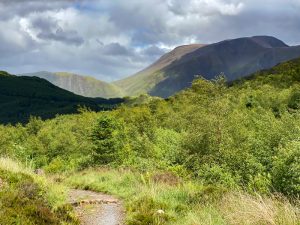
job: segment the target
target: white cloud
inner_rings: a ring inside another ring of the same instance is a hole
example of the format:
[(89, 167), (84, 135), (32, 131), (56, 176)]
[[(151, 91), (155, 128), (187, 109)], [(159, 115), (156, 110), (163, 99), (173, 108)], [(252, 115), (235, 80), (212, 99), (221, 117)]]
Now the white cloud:
[(168, 0), (168, 5), (172, 12), (176, 14), (185, 16), (186, 15), (195, 14), (199, 14), (202, 16), (208, 16), (217, 14), (226, 15), (236, 15), (240, 13), (244, 7), (244, 3), (242, 2), (235, 2), (220, 0), (188, 0), (184, 1), (178, 0)]

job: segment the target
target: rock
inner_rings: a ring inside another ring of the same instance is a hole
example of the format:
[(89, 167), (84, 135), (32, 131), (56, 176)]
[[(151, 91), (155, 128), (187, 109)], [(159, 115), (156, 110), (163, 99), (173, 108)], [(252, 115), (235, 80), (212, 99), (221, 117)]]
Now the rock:
[(34, 172), (35, 174), (40, 175), (45, 175), (45, 173), (43, 169), (36, 169)]
[(165, 212), (164, 211), (160, 209), (161, 210), (157, 210), (157, 214), (164, 214)]

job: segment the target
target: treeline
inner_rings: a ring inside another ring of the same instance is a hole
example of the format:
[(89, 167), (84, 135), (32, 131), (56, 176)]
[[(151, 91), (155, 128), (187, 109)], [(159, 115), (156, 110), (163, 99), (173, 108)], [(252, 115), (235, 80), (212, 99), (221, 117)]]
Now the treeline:
[(25, 77), (11, 75), (6, 72), (0, 71), (0, 123), (5, 124), (27, 123), (29, 119), (30, 115), (46, 119), (53, 118), (57, 115), (77, 113), (79, 106), (83, 107), (84, 106), (96, 111), (111, 110), (124, 101), (123, 99), (118, 98), (114, 99), (92, 98), (83, 97), (57, 87), (45, 80), (37, 77)]

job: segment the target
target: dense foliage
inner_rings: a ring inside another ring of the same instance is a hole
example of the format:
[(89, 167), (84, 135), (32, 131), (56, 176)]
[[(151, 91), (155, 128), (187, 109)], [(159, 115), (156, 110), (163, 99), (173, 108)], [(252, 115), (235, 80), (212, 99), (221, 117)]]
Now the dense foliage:
[[(72, 172), (96, 166), (107, 166), (120, 169), (127, 169), (148, 175), (160, 170), (170, 175), (171, 179), (175, 178), (197, 182), (202, 191), (195, 191), (197, 200), (205, 199), (205, 190), (211, 196), (231, 190), (241, 190), (251, 193), (270, 194), (279, 192), (292, 200), (300, 195), (300, 144), (299, 140), (300, 132), (300, 59), (279, 65), (271, 70), (256, 74), (249, 79), (236, 82), (228, 85), (223, 75), (211, 81), (200, 78), (194, 81), (191, 88), (165, 100), (151, 98), (138, 105), (131, 100), (130, 106), (125, 104), (114, 111), (96, 113), (83, 108), (80, 114), (59, 116), (54, 119), (43, 121), (38, 118), (32, 117), (27, 125), (0, 126), (0, 153), (31, 164), (37, 168), (43, 168), (49, 173)], [(152, 199), (139, 199), (133, 205), (147, 203), (148, 207), (160, 205)], [(146, 224), (138, 221), (143, 221), (139, 214), (134, 218), (135, 224)], [(142, 177), (140, 182), (148, 183), (146, 178)], [(186, 205), (190, 201), (188, 197), (184, 197)], [(88, 188), (84, 183), (79, 182), (81, 187)], [(101, 188), (103, 180), (97, 178)], [(196, 190), (198, 186), (193, 185), (191, 190)], [(128, 182), (127, 177), (122, 184)], [(174, 210), (186, 210), (180, 208)]]

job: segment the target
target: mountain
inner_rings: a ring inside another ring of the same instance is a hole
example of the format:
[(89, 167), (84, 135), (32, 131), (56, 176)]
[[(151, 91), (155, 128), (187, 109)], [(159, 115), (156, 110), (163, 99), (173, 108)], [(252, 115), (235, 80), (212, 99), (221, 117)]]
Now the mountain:
[(91, 77), (82, 76), (68, 73), (57, 73), (41, 72), (22, 75), (41, 77), (60, 87), (80, 95), (91, 97), (100, 97), (109, 98), (113, 97), (134, 96), (146, 93), (155, 96), (166, 98), (190, 86), (196, 75), (200, 75), (207, 79), (213, 79), (221, 73), (224, 73), (229, 81), (233, 81), (240, 78), (245, 77), (257, 71), (270, 68), (278, 64), (295, 58), (300, 57), (300, 46), (289, 46), (280, 40), (269, 36), (254, 36), (228, 40), (208, 45), (198, 44), (180, 46), (163, 56), (147, 68), (133, 75), (121, 80), (110, 83), (103, 82)]
[(194, 44), (190, 45), (185, 45), (177, 47), (170, 52), (164, 55), (157, 61), (148, 67), (141, 71), (127, 78), (112, 83), (114, 84), (122, 89), (125, 94), (129, 96), (137, 95), (149, 92), (153, 87), (164, 79), (163, 69), (167, 67), (176, 61), (181, 59), (183, 56), (204, 46), (206, 46), (202, 44)]
[(92, 77), (79, 75), (71, 73), (61, 72), (54, 73), (43, 71), (40, 72), (23, 74), (21, 75), (26, 76), (33, 76), (42, 78), (47, 80), (59, 87), (72, 92), (76, 94), (88, 97), (92, 97), (113, 98), (123, 96), (122, 91), (116, 86), (112, 84), (102, 81), (96, 79)]
[(232, 81), (247, 76), (257, 71), (270, 68), (282, 62), (290, 60), (295, 58), (300, 57), (300, 46), (289, 46), (283, 42), (273, 37), (265, 36), (256, 36), (227, 40), (213, 44), (207, 45), (191, 45), (179, 47), (175, 49), (171, 52), (163, 56), (156, 62), (144, 70), (134, 75), (119, 81), (113, 83), (123, 89), (126, 95), (136, 95), (147, 92), (149, 94), (154, 96), (167, 97), (177, 92), (190, 86), (196, 75), (200, 75), (207, 79), (213, 79), (217, 74), (224, 73), (227, 77), (229, 81)]
[(79, 96), (58, 87), (43, 79), (36, 77), (16, 76), (0, 70), (0, 123), (8, 123), (27, 122), (30, 116), (38, 116), (44, 119), (53, 117), (57, 114), (63, 114), (76, 113), (79, 106), (86, 107), (96, 111), (105, 110), (113, 108), (118, 104), (123, 102), (123, 99), (116, 99), (90, 98)]

